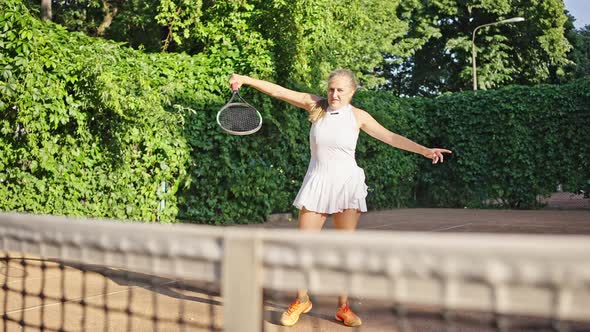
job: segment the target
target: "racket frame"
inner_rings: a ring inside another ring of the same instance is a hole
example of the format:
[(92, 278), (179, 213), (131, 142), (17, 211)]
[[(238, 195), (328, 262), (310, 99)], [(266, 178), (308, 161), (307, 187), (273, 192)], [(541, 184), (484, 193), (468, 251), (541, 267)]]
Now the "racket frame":
[[(262, 119), (261, 115), (256, 108), (249, 104), (245, 102), (233, 102), (227, 104), (218, 111), (216, 119), (218, 124), (222, 130), (230, 134), (240, 136), (249, 135), (254, 133), (258, 131), (262, 126)], [(247, 131), (234, 131), (226, 128), (221, 124), (220, 119), (222, 112), (226, 109), (234, 106), (247, 107), (253, 109), (256, 113), (259, 119), (259, 123), (257, 127), (251, 130)]]
[[(258, 110), (254, 107), (245, 101), (241, 96), (238, 91), (237, 84), (232, 84), (231, 87), (233, 91), (232, 97), (230, 99), (227, 104), (222, 107), (217, 113), (216, 120), (221, 129), (230, 134), (240, 136), (249, 135), (257, 132), (261, 128), (262, 124), (262, 117)], [(247, 131), (233, 131), (223, 127), (220, 121), (220, 116), (225, 109), (236, 106), (252, 108), (256, 113), (259, 119), (259, 123), (257, 127), (251, 130)], [(232, 102), (237, 97), (239, 100), (239, 102)]]

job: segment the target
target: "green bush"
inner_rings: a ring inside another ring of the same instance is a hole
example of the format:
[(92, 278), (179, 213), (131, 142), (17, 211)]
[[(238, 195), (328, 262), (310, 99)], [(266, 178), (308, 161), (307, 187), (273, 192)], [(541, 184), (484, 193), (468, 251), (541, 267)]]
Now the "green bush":
[(492, 204), (513, 208), (532, 208), (537, 206), (539, 196), (546, 196), (555, 191), (558, 182), (563, 184), (565, 190), (573, 191), (584, 187), (590, 177), (590, 149), (587, 143), (587, 134), (590, 127), (590, 79), (586, 78), (566, 85), (540, 85), (533, 87), (514, 86), (492, 91), (467, 92), (445, 95), (435, 99), (435, 110), (427, 113), (429, 122), (438, 125), (433, 141), (455, 150), (448, 164), (436, 169), (424, 170), (423, 181), (427, 187), (424, 201), (436, 206), (461, 207), (465, 206), (478, 207)]
[[(0, 209), (6, 211), (23, 211), (47, 214), (77, 215), (123, 219), (172, 221), (187, 219), (208, 223), (259, 222), (272, 211), (289, 208), (286, 188), (295, 186), (287, 176), (292, 168), (282, 152), (292, 150), (286, 146), (275, 148), (279, 129), (271, 123), (281, 121), (301, 123), (301, 118), (290, 115), (269, 117), (264, 130), (269, 135), (240, 139), (222, 134), (215, 124), (215, 115), (228, 96), (227, 79), (231, 72), (271, 73), (267, 54), (255, 52), (244, 57), (235, 48), (209, 55), (147, 54), (117, 44), (66, 32), (62, 27), (34, 19), (20, 1), (13, 0), (1, 3), (0, 26), (0, 74), (0, 127)], [(162, 191), (162, 183), (167, 185), (167, 193)], [(264, 107), (266, 117), (272, 108)], [(270, 106), (270, 101), (255, 97)]]
[[(180, 100), (188, 104), (211, 99), (213, 91), (217, 94), (230, 69), (210, 66), (209, 59), (198, 57), (142, 54), (114, 43), (97, 40), (78, 34), (70, 34), (57, 25), (43, 23), (31, 17), (20, 1), (3, 2), (0, 17), (0, 73), (0, 151), (0, 202), (2, 210), (143, 220), (174, 220), (177, 214), (176, 191), (186, 178), (189, 150), (183, 130), (187, 112), (173, 105)], [(170, 190), (165, 194), (158, 190), (162, 182), (168, 183)], [(168, 203), (164, 209), (158, 209), (159, 203), (164, 198)], [(184, 93), (185, 89), (196, 89), (189, 97)]]

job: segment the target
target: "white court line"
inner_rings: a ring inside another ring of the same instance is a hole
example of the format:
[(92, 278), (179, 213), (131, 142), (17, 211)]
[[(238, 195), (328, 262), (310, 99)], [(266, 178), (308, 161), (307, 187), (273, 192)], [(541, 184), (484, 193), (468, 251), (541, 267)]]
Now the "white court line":
[[(430, 232), (438, 232), (452, 229), (459, 228), (470, 225), (474, 225), (473, 224), (472, 222), (464, 224), (451, 226), (438, 229), (426, 230), (423, 231)], [(391, 226), (390, 224), (384, 224), (386, 225), (381, 225), (369, 227), (359, 227), (359, 230), (376, 229), (383, 228), (387, 228)]]
[(385, 228), (390, 227), (390, 224), (383, 224), (385, 225), (380, 225), (368, 227), (360, 227), (357, 229), (361, 230), (366, 229), (364, 230), (369, 229), (374, 229)]
[[(32, 281), (39, 280), (43, 279), (48, 280), (54, 279), (61, 278), (61, 276), (49, 276), (51, 277), (41, 275), (36, 277), (29, 276), (25, 275), (21, 276), (6, 276), (6, 274), (5, 273), (6, 278), (13, 279), (15, 280), (7, 281), (6, 284), (9, 284), (22, 283), (22, 279), (26, 279)], [(65, 267), (63, 272), (68, 271), (79, 271), (81, 270), (71, 267)], [(25, 269), (16, 267), (12, 267), (10, 268), (6, 268), (11, 270), (16, 269), (26, 273), (28, 271)]]
[[(150, 290), (154, 288), (172, 283), (174, 283), (179, 280), (172, 280), (150, 287), (132, 286), (119, 291), (115, 291), (108, 293), (103, 293), (87, 297), (81, 297), (63, 302), (63, 304), (70, 303), (74, 303), (78, 302), (82, 299), (92, 299), (92, 298), (108, 296), (121, 293), (128, 292), (135, 288), (142, 288)], [(62, 304), (62, 302), (56, 302), (43, 305), (39, 305), (22, 309), (18, 309), (10, 311), (5, 312), (6, 314), (10, 314), (19, 312), (23, 312), (32, 310), (44, 307), (48, 307)]]
[(430, 230), (433, 232), (437, 232), (444, 231), (452, 229), (459, 228), (470, 225), (474, 224), (472, 223), (467, 223), (465, 224), (452, 226), (438, 229)]

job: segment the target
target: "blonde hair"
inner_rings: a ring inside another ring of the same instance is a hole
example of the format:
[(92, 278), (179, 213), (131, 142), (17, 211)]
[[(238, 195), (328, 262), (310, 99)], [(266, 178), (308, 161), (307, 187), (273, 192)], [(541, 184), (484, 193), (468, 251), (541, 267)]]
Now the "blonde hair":
[(357, 91), (356, 90), (358, 86), (356, 79), (356, 78), (353, 72), (347, 69), (338, 69), (329, 74), (328, 81), (328, 82), (337, 77), (343, 76), (349, 79), (351, 85), (355, 91)]
[[(323, 98), (316, 103), (309, 112), (309, 121), (313, 123), (317, 121), (323, 117), (326, 113), (328, 108), (328, 99)], [(332, 71), (328, 77), (328, 83), (337, 77), (344, 77), (348, 78), (352, 87), (355, 92), (358, 85), (355, 76), (352, 71), (345, 69), (339, 69)]]
[(312, 123), (316, 122), (326, 114), (328, 106), (328, 100), (324, 98), (322, 98), (322, 99), (316, 102), (316, 103), (309, 112), (309, 115), (308, 120)]

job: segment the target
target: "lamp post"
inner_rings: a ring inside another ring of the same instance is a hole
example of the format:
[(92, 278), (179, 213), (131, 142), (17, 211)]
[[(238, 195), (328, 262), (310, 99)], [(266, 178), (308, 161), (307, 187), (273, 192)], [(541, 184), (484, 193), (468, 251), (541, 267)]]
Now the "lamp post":
[(503, 20), (482, 25), (478, 26), (473, 30), (472, 39), (472, 49), (473, 83), (473, 90), (476, 91), (477, 89), (477, 84), (476, 61), (475, 38), (478, 29), (494, 25), (509, 23), (521, 22), (525, 20), (523, 17), (515, 17)]

